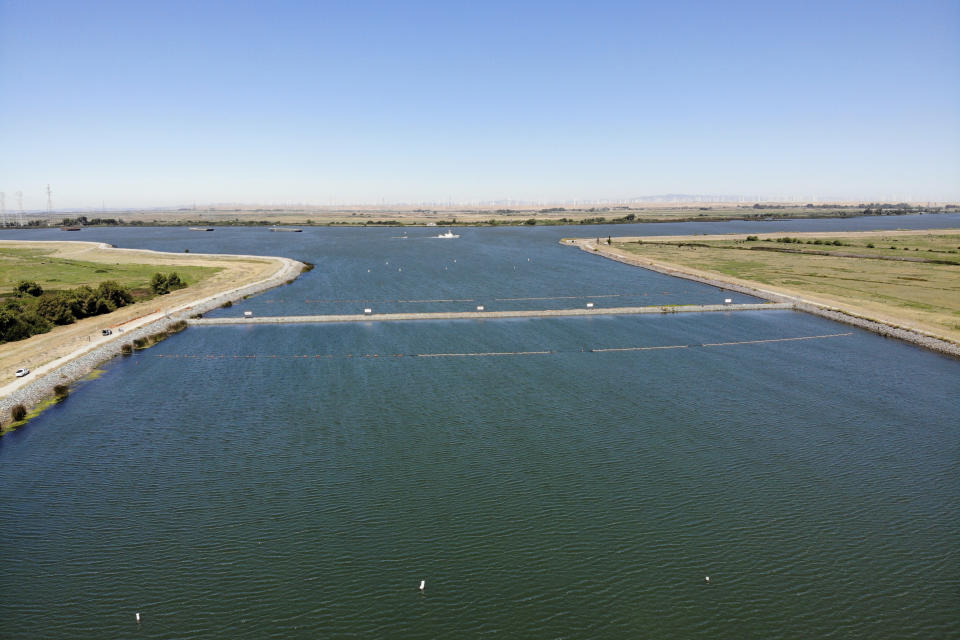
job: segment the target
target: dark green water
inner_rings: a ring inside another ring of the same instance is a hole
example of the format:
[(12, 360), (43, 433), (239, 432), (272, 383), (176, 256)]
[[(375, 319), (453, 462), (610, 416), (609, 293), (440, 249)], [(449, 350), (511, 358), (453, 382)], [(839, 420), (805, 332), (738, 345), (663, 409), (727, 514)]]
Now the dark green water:
[[(462, 637), (623, 638), (942, 638), (959, 636), (960, 362), (804, 314), (773, 311), (663, 316), (192, 328), (144, 352), (110, 363), (103, 378), (83, 384), (69, 399), (0, 441), (0, 638), (171, 638)], [(712, 300), (718, 292), (542, 243), (481, 235), (461, 245), (457, 265), (468, 263), (452, 281), (439, 274), (448, 248), (402, 257), (416, 278), (398, 282), (367, 280), (365, 262), (399, 253), (387, 237), (361, 251), (316, 251), (317, 269), (296, 284), (248, 302), (294, 312), (347, 286), (357, 298), (407, 299), (430, 289), (470, 290), (468, 297), (502, 291), (524, 297), (586, 296), (600, 290), (638, 295), (669, 291), (683, 302)], [(498, 263), (523, 265), (532, 256), (527, 276), (510, 286)], [(515, 352), (547, 351), (533, 355), (419, 357), (415, 354)], [(596, 352), (603, 348), (673, 346), (660, 350)], [(763, 343), (752, 341), (824, 335), (834, 337)]]

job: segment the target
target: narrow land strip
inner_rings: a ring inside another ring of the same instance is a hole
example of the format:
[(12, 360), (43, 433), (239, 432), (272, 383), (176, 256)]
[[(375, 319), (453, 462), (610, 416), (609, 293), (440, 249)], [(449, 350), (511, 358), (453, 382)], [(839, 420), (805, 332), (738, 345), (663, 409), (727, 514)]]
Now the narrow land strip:
[(266, 316), (262, 317), (241, 317), (188, 319), (188, 324), (196, 325), (319, 323), (366, 322), (468, 319), (489, 319), (545, 317), (588, 316), (709, 312), (750, 311), (793, 308), (792, 303), (747, 303), (743, 304), (730, 304), (622, 307), (539, 310), (447, 312), (374, 314)]

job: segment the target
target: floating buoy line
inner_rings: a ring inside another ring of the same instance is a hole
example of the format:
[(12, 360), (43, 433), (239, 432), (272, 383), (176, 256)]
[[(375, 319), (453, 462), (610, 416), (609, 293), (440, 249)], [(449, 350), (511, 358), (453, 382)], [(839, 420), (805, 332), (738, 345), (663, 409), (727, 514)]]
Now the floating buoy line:
[[(527, 297), (503, 297), (485, 298), (485, 300), (500, 301), (539, 301), (562, 300), (597, 299), (624, 297), (647, 297), (651, 295), (673, 295), (673, 292), (663, 291), (664, 292), (621, 293), (586, 295), (570, 295)], [(348, 303), (353, 304), (424, 303), (442, 303), (477, 302), (479, 299), (371, 299), (332, 299), (321, 298), (317, 299), (304, 299), (303, 303), (312, 304)], [(264, 304), (275, 304), (291, 302), (287, 299), (265, 299)]]
[(574, 353), (606, 353), (651, 351), (696, 348), (709, 348), (826, 339), (850, 336), (853, 332), (766, 339), (711, 343), (593, 348), (555, 350), (479, 352), (396, 353), (337, 354), (154, 354), (156, 358), (171, 359), (230, 360), (243, 359), (331, 359), (354, 358), (385, 359), (406, 357), (415, 358), (438, 358), (538, 356)]

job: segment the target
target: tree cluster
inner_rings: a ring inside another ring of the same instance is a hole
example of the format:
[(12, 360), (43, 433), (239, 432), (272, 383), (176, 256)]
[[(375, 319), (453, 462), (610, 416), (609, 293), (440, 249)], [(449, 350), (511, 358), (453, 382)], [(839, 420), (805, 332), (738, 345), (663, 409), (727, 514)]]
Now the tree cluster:
[(173, 272), (169, 274), (164, 274), (157, 272), (151, 277), (150, 287), (153, 292), (158, 295), (163, 295), (175, 290), (183, 288), (187, 286), (181, 279), (177, 273)]
[(61, 224), (64, 226), (86, 226), (109, 225), (117, 225), (122, 223), (122, 220), (111, 218), (103, 218), (97, 217), (90, 219), (85, 216), (79, 216), (76, 218), (63, 218)]
[(44, 293), (43, 289), (34, 281), (21, 281), (16, 285), (13, 296), (6, 299), (0, 309), (0, 343), (24, 339), (34, 335), (47, 332), (55, 326), (70, 324), (80, 319), (108, 313), (133, 301), (131, 292), (114, 281), (101, 282), (96, 288), (84, 285), (75, 289)]

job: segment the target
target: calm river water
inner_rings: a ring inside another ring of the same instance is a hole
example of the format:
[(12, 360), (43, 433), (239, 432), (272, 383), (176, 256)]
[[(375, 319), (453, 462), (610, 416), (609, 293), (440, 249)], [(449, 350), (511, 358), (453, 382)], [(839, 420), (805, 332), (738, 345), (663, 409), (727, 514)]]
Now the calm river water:
[[(705, 314), (317, 325), (195, 327), (137, 355), (108, 363), (101, 378), (80, 384), (71, 397), (0, 441), (0, 638), (313, 638), (324, 637), (691, 638), (942, 638), (960, 636), (960, 402), (960, 361), (815, 317), (786, 311)], [(181, 229), (100, 229), (69, 236), (130, 247), (286, 255), (318, 265), (295, 282), (214, 314), (348, 313), (372, 305), (377, 311), (518, 308), (714, 302), (730, 293), (629, 267), (557, 245), (559, 237), (582, 234), (687, 233), (960, 225), (960, 216), (592, 228), (460, 229), (460, 240), (426, 239), (437, 231), (381, 229), (312, 229), (296, 235), (238, 228), (198, 234)], [(64, 239), (62, 231), (7, 232), (1, 238)]]

